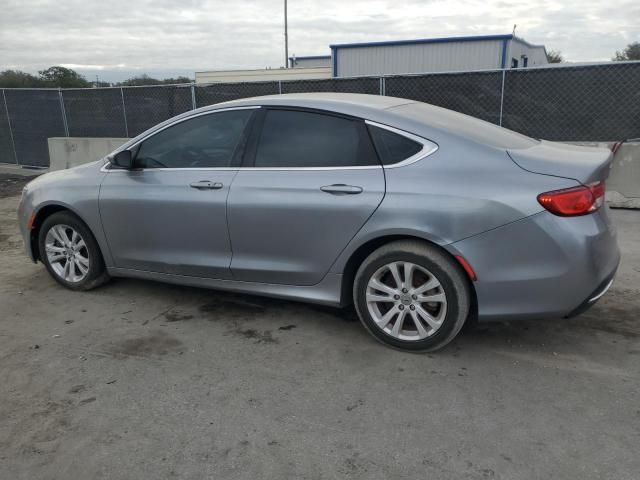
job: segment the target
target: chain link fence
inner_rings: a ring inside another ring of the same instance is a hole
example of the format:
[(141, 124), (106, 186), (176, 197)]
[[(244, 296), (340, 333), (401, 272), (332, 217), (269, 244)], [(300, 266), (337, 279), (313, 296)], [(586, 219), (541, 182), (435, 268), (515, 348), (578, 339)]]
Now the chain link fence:
[(502, 71), (493, 71), (489, 72), (479, 72), (423, 75), (417, 76), (394, 76), (385, 78), (385, 95), (415, 100), (450, 109), (494, 123), (500, 124), (500, 110), (502, 95)]
[(291, 93), (328, 92), (347, 93), (355, 93), (379, 95), (383, 94), (382, 87), (382, 81), (380, 77), (363, 77), (361, 78), (341, 78), (317, 80), (302, 80), (282, 82), (282, 94)]
[(31, 166), (48, 166), (48, 137), (133, 137), (160, 122), (179, 114), (196, 108), (236, 99), (266, 95), (311, 92), (334, 92), (385, 95), (420, 101), (455, 110), (511, 129), (533, 137), (556, 141), (616, 141), (640, 136), (640, 62), (614, 62), (603, 64), (543, 67), (523, 69), (349, 78), (238, 83), (197, 84), (139, 87), (114, 87), (91, 89), (5, 89), (0, 91), (0, 162)]
[(640, 62), (626, 63), (613, 62), (606, 64), (569, 67), (507, 71), (505, 78), (502, 123), (504, 127), (524, 133), (532, 137), (558, 141), (612, 141), (640, 137)]
[(127, 137), (134, 137), (155, 125), (167, 119), (195, 108), (193, 100), (192, 90), (189, 84), (185, 86), (147, 87), (122, 88), (122, 104), (125, 108), (126, 118), (124, 125)]
[(68, 136), (75, 137), (127, 137), (126, 131), (123, 120), (124, 110), (120, 89), (77, 89), (61, 91), (61, 95), (68, 131)]
[(47, 138), (54, 137), (67, 136), (66, 122), (62, 107), (61, 95), (60, 91), (43, 89), (34, 90), (6, 89), (3, 94), (11, 141), (12, 151), (0, 152), (0, 161), (8, 163), (17, 163), (21, 165), (47, 167), (49, 163), (48, 146)]
[(280, 93), (280, 82), (249, 82), (245, 83), (220, 83), (208, 85), (195, 85), (195, 106), (200, 107), (233, 100), (258, 96), (271, 95)]

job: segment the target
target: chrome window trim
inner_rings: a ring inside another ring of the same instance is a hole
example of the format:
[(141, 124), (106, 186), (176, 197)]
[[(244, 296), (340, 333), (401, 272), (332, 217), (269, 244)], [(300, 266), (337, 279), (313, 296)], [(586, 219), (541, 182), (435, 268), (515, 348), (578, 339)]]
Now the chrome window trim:
[[(204, 111), (177, 120), (159, 129), (152, 132), (136, 141), (135, 142), (124, 147), (120, 147), (106, 157), (106, 161), (100, 171), (104, 172), (129, 171), (124, 169), (115, 169), (107, 168), (111, 165), (110, 156), (121, 151), (132, 149), (142, 142), (171, 127), (191, 119), (206, 115), (211, 115), (224, 112), (240, 110), (245, 110), (258, 109), (263, 108), (260, 106), (238, 106)], [(158, 170), (229, 170), (237, 170), (237, 168), (229, 167), (192, 168), (186, 167), (175, 167), (177, 168), (137, 169), (135, 171)]]
[(242, 167), (238, 170), (255, 171), (322, 171), (345, 170), (367, 170), (382, 169), (382, 165), (368, 165), (364, 166), (347, 166), (325, 167)]
[(414, 163), (433, 154), (438, 150), (439, 146), (434, 142), (424, 138), (397, 128), (375, 122), (369, 120), (365, 120), (366, 124), (386, 130), (414, 141), (422, 145), (422, 149), (414, 155), (394, 164), (386, 165), (382, 168), (386, 169), (403, 167)]
[(153, 171), (322, 171), (345, 170), (367, 170), (382, 169), (382, 165), (360, 166), (338, 167), (256, 167), (212, 167), (192, 168), (188, 167), (182, 168), (145, 168), (129, 170), (118, 168), (107, 168), (110, 164), (108, 161), (101, 169), (102, 172), (111, 173), (136, 171), (134, 172)]
[(134, 143), (126, 147), (126, 149), (132, 148), (151, 137), (171, 127), (188, 120), (202, 116), (206, 115), (210, 115), (229, 111), (259, 109), (263, 107), (259, 106), (239, 106), (237, 107), (232, 107), (210, 110), (202, 112), (179, 119), (161, 128), (150, 133), (144, 137), (138, 140)]
[(112, 168), (107, 168), (111, 165), (108, 161), (101, 169), (102, 172), (111, 173), (122, 172), (126, 172), (163, 171), (236, 171), (240, 169), (239, 167), (188, 167), (180, 168), (182, 167), (168, 168), (146, 168), (126, 169), (114, 167)]
[[(403, 167), (414, 163), (436, 152), (439, 148), (437, 144), (431, 141), (400, 129), (369, 120), (363, 119), (366, 124), (381, 128), (405, 137), (422, 145), (422, 149), (412, 156), (397, 163), (389, 165), (346, 166), (326, 167), (211, 167), (193, 168), (189, 167), (161, 168), (149, 168), (135, 169), (136, 172), (153, 171), (323, 171), (346, 170), (371, 170), (395, 168)], [(229, 111), (264, 108), (260, 106), (238, 106), (203, 112), (180, 119), (165, 126), (151, 133), (122, 149), (117, 149), (114, 153), (127, 149), (133, 148), (145, 140), (170, 127), (196, 117)], [(121, 172), (128, 172), (132, 170), (116, 168), (109, 168), (111, 164), (108, 156), (106, 161), (100, 171), (108, 173)]]

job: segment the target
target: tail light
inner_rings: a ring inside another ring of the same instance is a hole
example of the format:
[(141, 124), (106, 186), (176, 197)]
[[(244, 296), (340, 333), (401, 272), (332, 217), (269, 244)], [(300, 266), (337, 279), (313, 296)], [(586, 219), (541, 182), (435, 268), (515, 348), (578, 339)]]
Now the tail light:
[(545, 209), (558, 216), (576, 216), (585, 215), (595, 211), (604, 203), (605, 185), (602, 181), (587, 185), (543, 193), (537, 196), (538, 201)]

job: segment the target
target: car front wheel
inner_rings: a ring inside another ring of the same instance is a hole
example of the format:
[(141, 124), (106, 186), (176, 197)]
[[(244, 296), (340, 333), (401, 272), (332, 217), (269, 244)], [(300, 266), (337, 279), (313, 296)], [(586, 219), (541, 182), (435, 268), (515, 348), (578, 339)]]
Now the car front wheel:
[(56, 281), (64, 286), (73, 290), (88, 290), (96, 287), (109, 279), (98, 245), (89, 228), (77, 217), (69, 212), (58, 212), (48, 217), (40, 227), (38, 241), (40, 258), (51, 275)]
[(462, 269), (448, 254), (433, 246), (419, 241), (405, 240), (390, 243), (381, 247), (366, 258), (356, 273), (353, 291), (355, 305), (360, 319), (367, 330), (378, 340), (394, 348), (418, 352), (434, 351), (448, 344), (458, 333), (464, 324), (469, 312), (471, 300), (469, 283)]

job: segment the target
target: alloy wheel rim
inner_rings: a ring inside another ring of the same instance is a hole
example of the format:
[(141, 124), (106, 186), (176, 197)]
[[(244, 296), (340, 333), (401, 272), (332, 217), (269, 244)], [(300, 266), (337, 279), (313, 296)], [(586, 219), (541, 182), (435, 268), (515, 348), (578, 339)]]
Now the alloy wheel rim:
[(58, 277), (70, 283), (77, 283), (82, 281), (88, 274), (90, 265), (89, 254), (85, 241), (79, 233), (73, 228), (67, 225), (59, 224), (49, 229), (45, 238), (45, 250), (48, 261), (52, 269)]
[(441, 283), (430, 271), (419, 265), (409, 262), (398, 261), (387, 264), (380, 268), (371, 276), (366, 289), (366, 301), (368, 310), (376, 326), (385, 333), (396, 339), (407, 341), (418, 341), (429, 337), (436, 333), (442, 326), (447, 310), (447, 298)]

